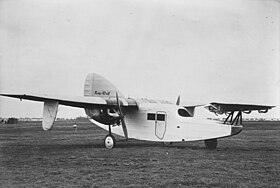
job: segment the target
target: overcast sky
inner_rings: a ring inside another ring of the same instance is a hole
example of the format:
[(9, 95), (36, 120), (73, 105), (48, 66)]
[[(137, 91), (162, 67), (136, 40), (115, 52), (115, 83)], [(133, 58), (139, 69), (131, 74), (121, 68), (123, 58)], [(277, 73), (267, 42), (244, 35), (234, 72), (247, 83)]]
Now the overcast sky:
[[(0, 5), (0, 92), (35, 93), (55, 94), (75, 96), (83, 95), (83, 84), (87, 73), (95, 72), (107, 78), (113, 83), (127, 96), (139, 98), (143, 97), (176, 101), (177, 96), (181, 94), (181, 100), (201, 103), (214, 102), (232, 102), (274, 105), (280, 106), (279, 54), (280, 50), (279, 28), (279, 1), (245, 0), (198, 0), (194, 1), (178, 0), (64, 0), (57, 1), (53, 0), (1, 0)], [(43, 107), (42, 103), (0, 97), (0, 117), (41, 117)], [(61, 106), (57, 117), (75, 117), (84, 114), (83, 110)], [(265, 115), (272, 117), (280, 117), (279, 107)]]

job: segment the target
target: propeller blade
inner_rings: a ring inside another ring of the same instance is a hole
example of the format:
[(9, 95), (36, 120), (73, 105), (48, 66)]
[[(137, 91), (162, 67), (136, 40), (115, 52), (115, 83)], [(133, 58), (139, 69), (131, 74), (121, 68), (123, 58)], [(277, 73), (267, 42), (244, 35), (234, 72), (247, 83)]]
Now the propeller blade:
[(121, 116), (123, 116), (121, 109), (119, 99), (117, 91), (116, 93), (116, 97), (117, 103), (118, 111)]
[(176, 105), (178, 105), (179, 107), (180, 103), (180, 94), (177, 99)]
[(127, 128), (125, 123), (124, 118), (121, 118), (121, 122), (124, 134), (126, 139), (128, 140), (128, 135)]
[(121, 109), (119, 99), (117, 91), (116, 93), (116, 98), (117, 102), (118, 112), (120, 116), (122, 126), (124, 134), (126, 139), (128, 139), (128, 134), (126, 125), (124, 120), (124, 116)]

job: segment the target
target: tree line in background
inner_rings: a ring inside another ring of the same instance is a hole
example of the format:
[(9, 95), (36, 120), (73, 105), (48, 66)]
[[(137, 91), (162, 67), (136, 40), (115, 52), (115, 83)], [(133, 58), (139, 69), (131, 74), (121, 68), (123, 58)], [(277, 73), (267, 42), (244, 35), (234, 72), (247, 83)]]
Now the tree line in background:
[[(0, 124), (17, 124), (19, 122), (28, 122), (30, 121), (35, 122), (42, 121), (42, 118), (27, 118), (29, 117), (21, 118), (13, 118), (15, 117), (7, 118), (1, 118), (0, 116)], [(79, 116), (80, 117), (72, 118), (56, 118), (56, 121), (72, 121), (87, 122), (89, 121), (87, 117)], [(280, 119), (278, 118), (271, 118), (267, 119), (263, 118), (244, 118), (243, 121), (280, 121)], [(208, 119), (224, 121), (226, 119), (224, 118), (210, 118)]]
[[(21, 118), (17, 118), (13, 117), (7, 118), (1, 118), (0, 116), (0, 123), (3, 124), (17, 124), (19, 122), (23, 122), (34, 121), (32, 122), (38, 121), (42, 121), (42, 118), (27, 118), (29, 117)], [(56, 118), (56, 121), (80, 121), (78, 122), (88, 121), (88, 118), (87, 117), (79, 116), (80, 117), (72, 118)]]

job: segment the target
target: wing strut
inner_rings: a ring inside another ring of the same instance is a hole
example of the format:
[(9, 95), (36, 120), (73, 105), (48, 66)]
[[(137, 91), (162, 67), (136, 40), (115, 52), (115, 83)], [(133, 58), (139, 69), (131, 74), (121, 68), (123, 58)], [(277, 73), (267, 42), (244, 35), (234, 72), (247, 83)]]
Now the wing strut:
[(241, 126), (242, 124), (242, 111), (239, 111), (235, 117), (234, 116), (234, 111), (231, 111), (227, 116), (227, 117), (223, 123), (224, 124), (226, 124), (228, 122), (232, 125), (238, 125), (238, 122)]

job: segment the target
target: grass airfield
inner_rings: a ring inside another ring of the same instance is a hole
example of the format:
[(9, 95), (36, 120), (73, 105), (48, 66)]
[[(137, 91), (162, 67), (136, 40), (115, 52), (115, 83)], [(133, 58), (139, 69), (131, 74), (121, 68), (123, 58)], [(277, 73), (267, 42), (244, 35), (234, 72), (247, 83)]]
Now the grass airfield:
[[(280, 122), (244, 122), (244, 129), (239, 135), (219, 140), (217, 149), (212, 151), (204, 149), (204, 141), (177, 143), (167, 146), (160, 143), (132, 140), (126, 141), (122, 137), (117, 137), (117, 147), (111, 150), (105, 149), (103, 145), (103, 140), (108, 133), (88, 122), (73, 122), (56, 122), (52, 131), (46, 132), (42, 130), (40, 122), (19, 123), (14, 125), (0, 124), (0, 187), (280, 187)], [(77, 132), (73, 128), (74, 123), (78, 125)]]

